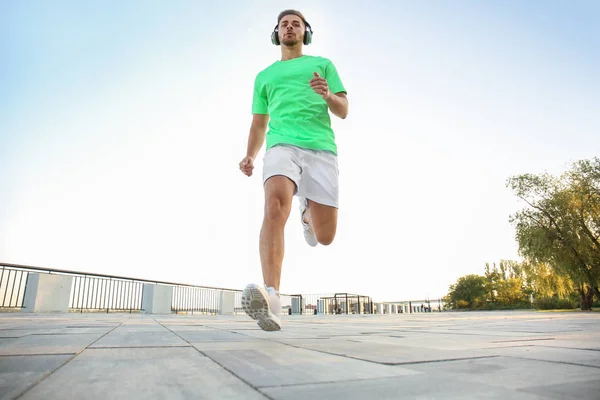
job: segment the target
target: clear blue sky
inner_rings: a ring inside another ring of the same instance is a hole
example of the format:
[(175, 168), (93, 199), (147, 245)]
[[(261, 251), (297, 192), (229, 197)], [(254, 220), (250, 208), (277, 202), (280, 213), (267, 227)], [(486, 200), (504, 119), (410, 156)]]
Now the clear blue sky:
[(506, 179), (516, 173), (560, 172), (571, 162), (600, 154), (600, 3), (593, 1), (396, 1), (259, 1), (128, 1), (2, 1), (0, 10), (0, 261), (238, 288), (261, 278), (257, 245), (263, 204), (260, 172), (248, 179), (236, 168), (246, 149), (254, 75), (278, 58), (280, 50), (268, 41), (279, 10), (300, 8), (315, 29), (314, 43), (304, 53), (328, 57), (334, 62), (349, 93), (350, 113), (348, 120), (333, 120), (339, 148), (341, 196), (339, 231), (333, 246), (311, 249), (303, 241), (296, 202), (286, 230), (287, 245), (281, 291), (286, 293), (344, 291), (371, 295), (378, 301), (442, 296), (459, 275), (483, 272), (485, 262), (519, 258), (508, 216), (522, 206), (505, 187)]

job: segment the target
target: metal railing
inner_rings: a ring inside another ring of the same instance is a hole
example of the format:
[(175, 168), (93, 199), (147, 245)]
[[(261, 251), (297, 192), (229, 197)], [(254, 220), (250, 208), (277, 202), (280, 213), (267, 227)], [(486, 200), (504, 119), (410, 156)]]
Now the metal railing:
[(73, 277), (69, 302), (69, 312), (143, 312), (143, 290), (144, 284), (157, 284), (173, 286), (172, 305), (172, 311), (176, 313), (188, 312), (212, 315), (219, 313), (220, 297), (223, 292), (235, 292), (234, 313), (243, 313), (241, 302), (242, 290), (192, 285), (178, 283), (83, 272), (4, 263), (0, 263), (1, 272), (0, 289), (0, 308), (22, 308), (25, 296), (26, 282), (30, 273), (65, 275)]
[[(223, 301), (230, 303), (233, 298), (233, 314), (244, 314), (241, 302), (242, 290), (184, 284), (160, 281), (56, 269), (4, 263), (0, 263), (0, 309), (23, 309), (28, 277), (33, 273), (72, 276), (72, 281), (68, 308), (70, 312), (144, 312), (144, 283), (172, 286), (171, 311), (175, 313), (185, 313), (211, 315), (220, 314)], [(281, 294), (282, 314), (372, 314), (374, 309), (371, 298), (367, 296), (344, 293), (330, 293), (326, 294)]]
[(234, 314), (244, 313), (241, 303), (242, 290), (206, 287), (198, 286), (177, 285), (173, 287), (172, 310), (176, 313), (187, 313), (196, 314), (215, 315), (219, 314), (223, 293), (234, 293)]
[[(441, 298), (435, 299), (425, 298), (427, 299), (413, 300), (390, 301), (380, 302), (385, 306), (389, 304), (395, 305), (400, 309), (405, 308), (407, 313), (420, 312), (442, 312), (444, 308), (444, 302)], [(400, 313), (401, 311), (397, 311)]]
[(0, 308), (5, 309), (19, 309), (23, 307), (28, 271), (14, 268), (8, 266), (2, 265), (0, 275)]
[(143, 283), (135, 280), (112, 277), (100, 277), (84, 275), (82, 276), (74, 275), (69, 305), (69, 310), (78, 312), (91, 311), (127, 311), (130, 313), (142, 310), (143, 290)]
[(283, 312), (291, 315), (300, 314), (372, 314), (373, 306), (372, 300), (369, 296), (345, 293), (326, 293), (328, 294), (281, 295)]

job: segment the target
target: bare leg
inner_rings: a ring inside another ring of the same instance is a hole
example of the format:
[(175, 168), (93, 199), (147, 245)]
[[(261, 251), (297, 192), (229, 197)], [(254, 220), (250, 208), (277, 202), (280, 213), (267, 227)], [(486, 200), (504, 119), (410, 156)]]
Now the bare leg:
[(336, 235), (337, 227), (338, 209), (334, 207), (324, 205), (314, 202), (309, 199), (308, 202), (308, 208), (304, 215), (305, 222), (309, 222), (318, 242), (323, 245), (328, 245), (332, 243)]
[(260, 253), (264, 283), (268, 286), (272, 286), (275, 290), (279, 291), (280, 282), (285, 245), (284, 238), (284, 229), (290, 213), (293, 195), (295, 190), (295, 182), (284, 176), (274, 176), (266, 181), (265, 186), (265, 203), (263, 223), (260, 234)]

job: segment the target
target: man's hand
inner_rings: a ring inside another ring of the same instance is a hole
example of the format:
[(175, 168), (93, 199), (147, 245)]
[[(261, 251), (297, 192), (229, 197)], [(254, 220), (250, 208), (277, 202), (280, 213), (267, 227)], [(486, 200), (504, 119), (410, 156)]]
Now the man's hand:
[(310, 86), (317, 94), (321, 95), (323, 99), (327, 100), (331, 94), (329, 90), (327, 80), (319, 75), (317, 72), (314, 72), (314, 78), (310, 80)]
[(240, 162), (239, 166), (241, 171), (246, 175), (250, 177), (252, 175), (254, 167), (254, 161), (253, 157), (249, 156), (247, 156)]
[(348, 113), (348, 101), (344, 92), (342, 92), (335, 94), (330, 92), (327, 81), (326, 79), (321, 77), (317, 72), (314, 72), (314, 78), (310, 80), (310, 87), (325, 100), (332, 113), (340, 118), (345, 119)]

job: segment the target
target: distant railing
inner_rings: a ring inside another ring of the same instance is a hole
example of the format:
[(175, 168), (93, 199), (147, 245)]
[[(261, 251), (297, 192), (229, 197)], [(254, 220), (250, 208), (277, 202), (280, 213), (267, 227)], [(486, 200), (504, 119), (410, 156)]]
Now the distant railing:
[(282, 307), (284, 312), (291, 315), (300, 314), (372, 314), (373, 306), (372, 300), (369, 296), (345, 293), (328, 293), (326, 294), (282, 295)]
[(143, 290), (144, 284), (158, 284), (173, 286), (172, 311), (211, 314), (217, 314), (219, 310), (219, 298), (221, 292), (235, 292), (235, 305), (234, 312), (243, 312), (241, 305), (241, 290), (203, 286), (198, 286), (178, 283), (73, 271), (4, 263), (0, 263), (1, 272), (0, 289), (1, 308), (23, 308), (24, 294), (28, 275), (33, 272), (37, 273), (67, 275), (73, 277), (69, 306), (69, 311), (74, 312), (138, 312), (143, 311)]
[(0, 280), (0, 309), (18, 309), (22, 308), (25, 295), (25, 290), (28, 273), (29, 272), (24, 270), (13, 268), (9, 266), (1, 265)]
[(74, 275), (69, 306), (69, 310), (78, 312), (91, 311), (127, 311), (130, 313), (142, 310), (143, 290), (143, 282), (134, 280), (115, 277), (102, 277), (83, 275)]
[[(149, 283), (172, 286), (171, 312), (211, 315), (220, 314), (223, 300), (226, 297), (230, 308), (233, 299), (233, 314), (244, 314), (241, 302), (242, 290), (185, 284), (82, 272), (4, 263), (0, 263), (0, 309), (23, 309), (28, 277), (32, 273), (66, 275), (73, 277), (68, 307), (70, 312), (144, 312), (144, 285)], [(281, 294), (282, 313), (298, 315), (309, 314), (368, 314), (374, 312), (373, 302), (369, 296), (344, 293), (330, 293), (326, 294)]]
[(213, 288), (197, 286), (178, 285), (173, 287), (172, 311), (176, 313), (188, 313), (195, 314), (216, 315), (220, 312), (221, 299), (222, 293), (234, 293), (235, 298), (234, 303), (234, 314), (244, 313), (243, 309), (241, 305), (242, 290), (218, 288)]

